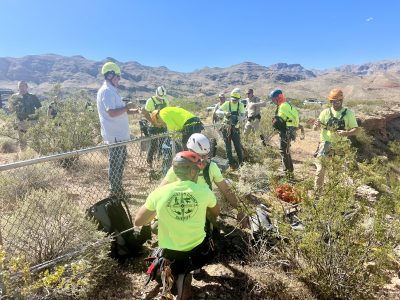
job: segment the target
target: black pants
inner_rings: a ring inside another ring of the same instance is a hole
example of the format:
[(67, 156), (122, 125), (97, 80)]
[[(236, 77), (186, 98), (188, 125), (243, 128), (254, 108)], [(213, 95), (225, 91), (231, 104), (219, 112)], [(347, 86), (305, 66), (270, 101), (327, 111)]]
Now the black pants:
[(215, 253), (213, 249), (210, 245), (209, 239), (207, 236), (203, 241), (203, 242), (191, 250), (186, 252), (167, 249), (164, 249), (163, 256), (171, 261), (171, 270), (173, 275), (175, 276), (179, 274), (187, 273), (193, 270), (201, 268), (213, 258)]
[(201, 131), (205, 128), (198, 117), (193, 117), (185, 122), (185, 124), (182, 130), (182, 148), (183, 146), (184, 150), (188, 150), (186, 146), (188, 140), (192, 134), (197, 133), (201, 133)]
[[(155, 153), (160, 152), (161, 154), (161, 147), (164, 140), (164, 138), (156, 138), (151, 140), (149, 149), (147, 155), (147, 163), (152, 164), (153, 158), (155, 154)], [(167, 132), (167, 129), (165, 128), (150, 127), (148, 130), (149, 135), (155, 135), (165, 133)]]
[(228, 160), (230, 165), (232, 165), (236, 162), (233, 158), (232, 149), (232, 145), (231, 143), (232, 141), (238, 158), (239, 164), (243, 164), (243, 155), (242, 151), (240, 135), (240, 131), (239, 129), (232, 126), (227, 126), (222, 128), (221, 133), (222, 131), (223, 138), (225, 145), (227, 157)]
[(280, 141), (280, 145), (279, 150), (282, 162), (282, 167), (284, 172), (287, 173), (293, 173), (294, 169), (290, 151), (291, 141), (290, 137), (288, 135), (286, 130), (281, 130), (279, 133)]

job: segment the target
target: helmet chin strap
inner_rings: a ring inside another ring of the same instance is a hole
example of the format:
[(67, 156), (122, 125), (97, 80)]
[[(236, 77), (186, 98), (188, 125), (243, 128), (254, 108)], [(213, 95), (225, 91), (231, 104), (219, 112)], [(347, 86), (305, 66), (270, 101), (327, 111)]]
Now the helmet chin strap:
[(108, 72), (105, 77), (106, 81), (108, 81), (115, 87), (114, 83), (112, 81), (116, 75), (115, 72), (111, 71), (112, 72)]

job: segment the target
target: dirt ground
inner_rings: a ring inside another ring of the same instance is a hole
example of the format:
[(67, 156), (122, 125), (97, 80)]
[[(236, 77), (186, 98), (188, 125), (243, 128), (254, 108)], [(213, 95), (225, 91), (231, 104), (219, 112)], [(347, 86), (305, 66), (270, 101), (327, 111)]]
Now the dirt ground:
[[(219, 253), (212, 263), (204, 267), (200, 276), (192, 280), (193, 294), (192, 299), (269, 299), (271, 294), (267, 295), (260, 287), (260, 282), (252, 272), (251, 268), (247, 261), (248, 252), (246, 242), (250, 238), (249, 230), (240, 230), (235, 228), (234, 213), (226, 211), (223, 218), (224, 228), (222, 228), (222, 236), (228, 235), (220, 241)], [(151, 282), (145, 287), (147, 276), (145, 272), (148, 266), (143, 259), (150, 253), (155, 240), (153, 236), (153, 241), (144, 247), (142, 255), (134, 259), (125, 262), (119, 268), (96, 293), (97, 299), (159, 299), (160, 286), (155, 282)], [(299, 139), (292, 145), (292, 155), (295, 167), (295, 172), (304, 176), (302, 166), (307, 161), (311, 159), (318, 143), (319, 133), (306, 128), (306, 136), (304, 140)], [(278, 147), (278, 137), (274, 136), (270, 142), (272, 146)], [(303, 291), (299, 294), (305, 295), (308, 293)], [(131, 206), (133, 213), (136, 207)], [(283, 300), (289, 295), (283, 296)]]

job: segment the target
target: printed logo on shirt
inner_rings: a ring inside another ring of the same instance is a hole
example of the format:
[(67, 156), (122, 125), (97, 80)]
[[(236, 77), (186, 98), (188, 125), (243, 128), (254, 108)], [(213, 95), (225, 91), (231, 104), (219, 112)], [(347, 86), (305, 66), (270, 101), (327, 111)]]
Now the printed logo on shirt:
[(167, 210), (170, 215), (177, 220), (184, 221), (188, 220), (195, 215), (198, 209), (198, 202), (196, 198), (192, 195), (188, 193), (183, 193), (177, 192), (170, 197), (167, 202)]

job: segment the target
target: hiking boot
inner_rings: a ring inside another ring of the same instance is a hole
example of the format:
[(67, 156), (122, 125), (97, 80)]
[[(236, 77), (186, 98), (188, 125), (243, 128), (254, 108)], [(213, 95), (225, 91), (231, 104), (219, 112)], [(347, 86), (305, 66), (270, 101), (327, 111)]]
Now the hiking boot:
[(193, 273), (192, 277), (196, 280), (199, 281), (204, 278), (205, 278), (206, 274), (207, 275), (206, 271), (201, 268), (194, 270)]
[(192, 285), (191, 287), (192, 276), (189, 272), (188, 274), (179, 274), (177, 279), (176, 282), (178, 292), (177, 295), (177, 300), (187, 300), (191, 298), (192, 292)]

